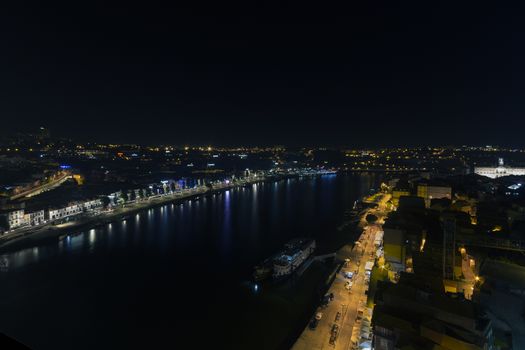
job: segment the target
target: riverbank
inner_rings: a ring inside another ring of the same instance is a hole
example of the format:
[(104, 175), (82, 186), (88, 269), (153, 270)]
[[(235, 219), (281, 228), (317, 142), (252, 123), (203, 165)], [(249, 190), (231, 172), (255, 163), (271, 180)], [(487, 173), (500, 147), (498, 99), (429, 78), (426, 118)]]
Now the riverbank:
[[(144, 339), (157, 339), (160, 346), (174, 336), (197, 347), (220, 345), (230, 349), (289, 349), (310, 319), (335, 269), (331, 261), (312, 263), (300, 277), (285, 283), (254, 286), (250, 279), (253, 266), (280, 249), (285, 242), (297, 237), (313, 237), (323, 250), (334, 252), (343, 241), (355, 241), (349, 229), (337, 230), (353, 203), (368, 192), (363, 186), (381, 180), (355, 175), (307, 177), (266, 182), (230, 190), (228, 195), (208, 193), (197, 200), (185, 201), (141, 212), (94, 229), (65, 231), (59, 234), (81, 233), (58, 241), (57, 237), (0, 255), (7, 266), (0, 275), (4, 280), (1, 326), (5, 333), (35, 348), (70, 349), (72, 340), (49, 336), (57, 326), (76, 339), (89, 339), (73, 343), (73, 347), (86, 349), (95, 347), (109, 348), (126, 346), (130, 347)], [(207, 338), (202, 340), (202, 324), (214, 326), (206, 329)], [(140, 338), (129, 339), (129, 334), (141, 334)], [(185, 315), (177, 319), (172, 315)]]
[(231, 183), (219, 185), (211, 188), (204, 186), (198, 188), (187, 190), (187, 193), (177, 193), (157, 196), (136, 202), (117, 208), (110, 212), (106, 212), (93, 216), (85, 216), (73, 221), (63, 224), (56, 225), (51, 223), (38, 227), (22, 229), (18, 232), (11, 233), (0, 237), (0, 253), (30, 245), (39, 241), (49, 239), (54, 239), (67, 232), (73, 235), (82, 231), (102, 226), (119, 220), (124, 217), (133, 215), (141, 211), (171, 203), (189, 200), (199, 196), (222, 192), (233, 188), (242, 187), (256, 183), (278, 181), (293, 178), (298, 178), (308, 176), (321, 176), (326, 174), (321, 172), (317, 174), (312, 173), (302, 174), (284, 174), (265, 176), (255, 176), (236, 183)]
[(0, 237), (0, 253), (13, 249), (18, 249), (26, 245), (29, 245), (37, 241), (48, 239), (54, 239), (67, 232), (73, 235), (81, 231), (87, 230), (105, 225), (123, 219), (124, 217), (133, 215), (141, 211), (161, 206), (167, 204), (191, 200), (197, 197), (223, 192), (233, 188), (249, 185), (262, 182), (272, 181), (275, 179), (267, 178), (254, 178), (235, 184), (230, 184), (215, 188), (211, 188), (203, 187), (191, 190), (186, 194), (182, 194), (178, 193), (155, 197), (151, 197), (145, 200), (129, 204), (130, 205), (117, 208), (110, 212), (105, 212), (95, 216), (83, 217), (78, 220), (58, 225), (48, 224), (34, 229), (11, 234)]

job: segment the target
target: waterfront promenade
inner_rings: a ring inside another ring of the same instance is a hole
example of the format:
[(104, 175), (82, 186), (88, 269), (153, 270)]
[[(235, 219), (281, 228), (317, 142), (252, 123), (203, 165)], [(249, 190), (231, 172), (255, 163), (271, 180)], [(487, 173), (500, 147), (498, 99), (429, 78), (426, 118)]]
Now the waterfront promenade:
[(0, 249), (22, 240), (58, 236), (64, 232), (73, 232), (88, 229), (117, 220), (121, 218), (149, 208), (180, 200), (188, 200), (194, 197), (217, 191), (221, 191), (267, 181), (278, 178), (285, 178), (307, 176), (316, 176), (328, 174), (333, 174), (333, 172), (321, 171), (298, 171), (284, 174), (260, 175), (253, 175), (233, 181), (226, 180), (221, 182), (214, 183), (211, 187), (204, 185), (180, 190), (172, 193), (155, 195), (147, 198), (138, 200), (108, 209), (89, 213), (85, 213), (76, 217), (71, 217), (71, 221), (64, 223), (49, 222), (42, 225), (20, 228), (7, 233), (0, 237)]
[(0, 249), (24, 239), (49, 237), (56, 236), (65, 231), (80, 230), (88, 229), (102, 224), (111, 222), (123, 217), (130, 215), (142, 210), (180, 200), (187, 200), (200, 195), (215, 191), (221, 191), (233, 188), (264, 181), (268, 178), (261, 176), (252, 176), (238, 181), (234, 183), (228, 182), (223, 182), (213, 185), (213, 187), (201, 186), (186, 189), (173, 193), (152, 196), (147, 198), (128, 203), (108, 210), (104, 210), (89, 214), (80, 216), (66, 223), (59, 224), (47, 223), (43, 225), (23, 228), (7, 233), (0, 237)]

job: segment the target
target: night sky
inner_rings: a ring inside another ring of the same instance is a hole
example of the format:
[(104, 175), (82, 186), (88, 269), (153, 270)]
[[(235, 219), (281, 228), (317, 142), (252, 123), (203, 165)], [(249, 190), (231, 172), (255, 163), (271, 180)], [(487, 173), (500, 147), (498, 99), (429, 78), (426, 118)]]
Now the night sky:
[(493, 144), (524, 146), (523, 129), (525, 125), (525, 25), (523, 8), (500, 7), (503, 2), (473, 2), (468, 5), (461, 2), (395, 1), (353, 1), (351, 6), (333, 7), (322, 1), (307, 6), (305, 2), (283, 3), (277, 6), (247, 1), (226, 6), (221, 2), (188, 1), (185, 5), (166, 7), (147, 1), (109, 5), (107, 1), (70, 1), (53, 8), (39, 7), (14, 1), (16, 8), (1, 8), (0, 109), (3, 135), (44, 125), (57, 135), (85, 141), (222, 145), (257, 144), (364, 146), (432, 144)]

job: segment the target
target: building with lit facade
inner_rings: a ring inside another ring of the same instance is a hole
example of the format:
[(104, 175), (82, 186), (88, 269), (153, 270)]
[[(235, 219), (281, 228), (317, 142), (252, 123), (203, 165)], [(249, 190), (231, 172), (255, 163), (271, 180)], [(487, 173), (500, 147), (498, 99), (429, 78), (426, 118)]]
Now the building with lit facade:
[(503, 158), (499, 158), (497, 167), (474, 167), (474, 173), (479, 175), (484, 176), (491, 178), (497, 178), (505, 176), (509, 176), (513, 175), (518, 176), (525, 176), (525, 168), (518, 168), (506, 166), (505, 167)]
[(3, 230), (10, 230), (25, 226), (27, 222), (24, 216), (24, 209), (22, 208), (12, 210), (5, 210), (0, 212), (0, 216), (3, 218), (4, 224)]
[(425, 205), (427, 208), (430, 207), (431, 201), (433, 199), (440, 199), (444, 198), (451, 199), (452, 194), (452, 190), (450, 186), (434, 185), (424, 183), (422, 184), (418, 184), (417, 189), (417, 196), (423, 198), (425, 202)]

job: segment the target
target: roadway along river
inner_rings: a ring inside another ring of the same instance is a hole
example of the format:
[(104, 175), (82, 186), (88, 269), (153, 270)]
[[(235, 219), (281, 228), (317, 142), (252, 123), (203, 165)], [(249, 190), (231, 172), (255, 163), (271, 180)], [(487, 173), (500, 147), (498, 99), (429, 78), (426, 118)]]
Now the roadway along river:
[(212, 196), (147, 210), (127, 219), (59, 241), (55, 239), (40, 241), (39, 245), (4, 254), (1, 258), (0, 284), (0, 331), (35, 349), (104, 349), (148, 347), (157, 348), (162, 344), (192, 344), (197, 348), (208, 347), (242, 349), (276, 349), (289, 347), (303, 328), (318, 298), (318, 286), (322, 284), (331, 269), (322, 263), (313, 264), (299, 279), (279, 285), (255, 285), (249, 281), (253, 265), (279, 250), (289, 239), (300, 236), (313, 237), (318, 241), (319, 253), (332, 251), (351, 238), (349, 233), (335, 229), (342, 222), (344, 210), (350, 208), (355, 200), (380, 184), (378, 174), (351, 174), (270, 182), (231, 190)]

